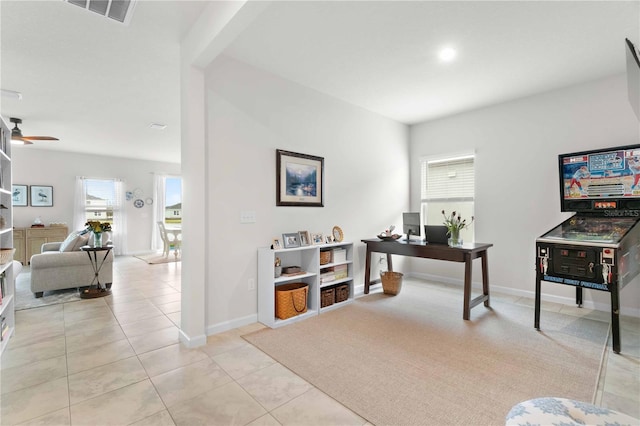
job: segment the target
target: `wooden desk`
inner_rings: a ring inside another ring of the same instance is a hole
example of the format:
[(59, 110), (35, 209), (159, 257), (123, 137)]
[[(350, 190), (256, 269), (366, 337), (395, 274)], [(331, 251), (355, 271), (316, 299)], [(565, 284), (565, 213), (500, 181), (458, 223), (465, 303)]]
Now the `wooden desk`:
[[(470, 309), (483, 302), (485, 307), (490, 307), (489, 285), (487, 255), (488, 248), (492, 247), (492, 244), (476, 243), (466, 244), (458, 248), (453, 248), (446, 245), (417, 242), (409, 242), (400, 240), (394, 241), (383, 241), (379, 239), (360, 240), (366, 244), (366, 259), (364, 293), (368, 295), (371, 283), (379, 282), (379, 280), (370, 281), (371, 267), (371, 257), (373, 252), (386, 253), (388, 270), (393, 271), (391, 254), (466, 263), (465, 264), (464, 291), (463, 320), (470, 320)], [(482, 271), (483, 294), (471, 300), (472, 266), (472, 260), (481, 257)]]

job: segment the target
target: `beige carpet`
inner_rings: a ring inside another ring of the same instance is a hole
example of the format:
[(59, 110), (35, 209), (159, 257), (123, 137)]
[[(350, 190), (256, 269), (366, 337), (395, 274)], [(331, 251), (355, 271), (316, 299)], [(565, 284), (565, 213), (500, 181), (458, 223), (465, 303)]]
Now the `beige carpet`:
[(471, 311), (471, 321), (462, 321), (462, 288), (441, 285), (405, 284), (398, 297), (374, 294), (358, 299), (352, 304), (316, 317), (277, 329), (266, 329), (244, 336), (250, 342), (315, 386), (375, 425), (503, 425), (505, 416), (511, 407), (518, 402), (540, 396), (557, 396), (592, 402), (608, 328), (607, 323), (544, 311), (541, 319), (542, 333), (533, 328), (534, 312), (530, 307), (492, 301), (492, 311), (480, 305)]
[(144, 261), (150, 264), (159, 264), (177, 262), (181, 262), (181, 257), (182, 256), (178, 255), (177, 260), (172, 251), (169, 256), (165, 257), (161, 254), (155, 253), (144, 255), (139, 255), (135, 256), (135, 257)]

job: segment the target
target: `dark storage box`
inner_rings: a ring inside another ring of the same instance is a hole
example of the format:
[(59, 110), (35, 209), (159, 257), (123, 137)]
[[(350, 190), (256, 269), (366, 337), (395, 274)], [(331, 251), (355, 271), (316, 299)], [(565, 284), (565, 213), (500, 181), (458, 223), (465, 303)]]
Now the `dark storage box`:
[(333, 304), (335, 299), (335, 289), (333, 288), (324, 288), (326, 289), (321, 289), (321, 308), (323, 308), (329, 306)]

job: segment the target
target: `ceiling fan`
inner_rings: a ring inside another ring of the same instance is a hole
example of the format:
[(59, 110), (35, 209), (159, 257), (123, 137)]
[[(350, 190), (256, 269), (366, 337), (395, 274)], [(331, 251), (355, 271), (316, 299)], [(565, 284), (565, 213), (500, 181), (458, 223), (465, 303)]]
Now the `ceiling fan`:
[(17, 144), (33, 144), (32, 140), (33, 141), (45, 141), (50, 140), (55, 141), (60, 139), (48, 136), (23, 136), (22, 132), (17, 125), (22, 123), (22, 119), (10, 117), (10, 122), (14, 123), (14, 127), (11, 134), (12, 143)]

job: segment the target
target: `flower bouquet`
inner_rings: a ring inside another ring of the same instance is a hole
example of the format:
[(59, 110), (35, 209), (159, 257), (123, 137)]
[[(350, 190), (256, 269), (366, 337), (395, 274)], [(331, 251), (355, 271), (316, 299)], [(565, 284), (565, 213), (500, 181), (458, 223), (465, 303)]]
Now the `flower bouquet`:
[(460, 237), (460, 232), (461, 230), (469, 227), (474, 220), (474, 216), (472, 216), (470, 221), (467, 223), (466, 219), (462, 219), (459, 213), (456, 217), (456, 212), (454, 211), (449, 215), (446, 214), (444, 210), (442, 210), (442, 214), (444, 218), (444, 222), (443, 223), (446, 227), (448, 232), (446, 233), (450, 236), (449, 241), (449, 245), (453, 247), (458, 247), (462, 245), (462, 240)]
[(85, 224), (87, 231), (93, 232), (94, 238), (94, 247), (102, 247), (102, 233), (107, 232), (112, 230), (111, 224), (107, 222), (93, 221), (89, 221)]

